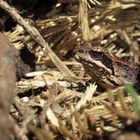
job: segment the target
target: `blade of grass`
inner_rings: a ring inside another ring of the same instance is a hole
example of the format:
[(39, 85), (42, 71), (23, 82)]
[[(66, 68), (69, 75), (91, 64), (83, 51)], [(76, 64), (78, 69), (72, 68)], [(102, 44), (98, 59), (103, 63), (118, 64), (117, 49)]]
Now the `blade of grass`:
[(128, 94), (128, 96), (132, 97), (133, 101), (133, 105), (132, 106), (136, 115), (136, 118), (137, 116), (139, 120), (140, 118), (140, 100), (138, 92), (134, 89), (132, 85), (128, 84), (126, 84), (125, 87), (125, 89)]

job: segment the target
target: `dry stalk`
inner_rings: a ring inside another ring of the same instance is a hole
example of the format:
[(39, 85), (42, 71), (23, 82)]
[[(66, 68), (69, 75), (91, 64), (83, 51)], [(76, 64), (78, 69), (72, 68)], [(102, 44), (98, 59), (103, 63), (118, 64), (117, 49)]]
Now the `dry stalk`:
[(79, 15), (79, 25), (81, 26), (81, 30), (82, 34), (84, 40), (86, 41), (91, 39), (91, 37), (88, 21), (88, 13), (87, 4), (88, 6), (87, 0), (80, 0)]
[[(18, 14), (16, 10), (9, 5), (5, 1), (1, 0), (0, 1), (0, 7), (8, 13), (13, 19), (17, 21), (17, 23), (21, 25), (31, 36), (38, 44), (42, 46), (43, 50), (43, 53), (46, 53), (47, 52), (49, 56), (55, 65), (62, 73), (63, 74), (66, 76), (72, 77), (75, 76), (67, 67), (57, 56), (51, 49), (48, 44), (37, 30), (36, 28), (30, 25)], [(41, 59), (41, 55), (40, 57), (39, 61)]]

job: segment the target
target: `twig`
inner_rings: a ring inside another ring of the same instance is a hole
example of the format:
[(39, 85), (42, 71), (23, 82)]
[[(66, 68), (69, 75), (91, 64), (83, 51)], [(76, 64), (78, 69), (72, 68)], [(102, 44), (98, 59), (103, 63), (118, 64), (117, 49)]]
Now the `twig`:
[(45, 53), (46, 52), (47, 52), (49, 56), (58, 69), (62, 72), (63, 75), (64, 73), (64, 76), (73, 77), (75, 76), (67, 67), (58, 57), (51, 49), (49, 46), (49, 45), (44, 39), (41, 35), (36, 28), (30, 25), (18, 14), (16, 10), (6, 3), (5, 1), (1, 0), (0, 1), (0, 7), (6, 11), (13, 19), (17, 21), (17, 23), (21, 25), (31, 36), (39, 45), (41, 45)]

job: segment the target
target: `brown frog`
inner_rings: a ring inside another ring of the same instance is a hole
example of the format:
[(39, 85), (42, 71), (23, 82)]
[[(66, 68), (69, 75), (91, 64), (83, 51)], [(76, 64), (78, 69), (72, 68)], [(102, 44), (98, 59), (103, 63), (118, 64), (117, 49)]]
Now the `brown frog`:
[(97, 84), (106, 89), (115, 87), (120, 86), (127, 83), (135, 85), (138, 81), (137, 82), (137, 77), (139, 70), (139, 66), (136, 64), (131, 63), (124, 61), (121, 59), (113, 55), (109, 52), (101, 47), (93, 47), (93, 44), (90, 42), (84, 42), (82, 49), (80, 46), (78, 50), (77, 49), (76, 57), (83, 65), (85, 69), (86, 73), (88, 73), (91, 78), (97, 82)]

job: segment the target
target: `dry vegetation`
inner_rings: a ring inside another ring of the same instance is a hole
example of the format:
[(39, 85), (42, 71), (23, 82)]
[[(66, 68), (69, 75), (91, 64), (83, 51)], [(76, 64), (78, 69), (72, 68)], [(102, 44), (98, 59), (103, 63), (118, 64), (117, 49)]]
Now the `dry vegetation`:
[[(57, 0), (53, 3), (49, 0), (45, 3), (50, 3), (50, 10), (45, 10), (46, 7), (42, 5), (41, 7), (32, 5), (27, 9), (18, 4), (13, 4), (11, 0), (9, 3), (11, 7), (14, 7), (20, 11), (19, 13), (23, 19), (19, 20), (16, 14), (8, 13), (3, 16), (3, 32), (19, 51), (21, 55), (18, 59), (17, 68), (17, 72), (16, 95), (10, 109), (10, 118), (13, 123), (12, 139), (23, 140), (91, 140), (140, 140), (140, 124), (139, 107), (134, 107), (135, 98), (126, 94), (132, 90), (132, 89), (124, 91), (124, 86), (118, 87), (114, 89), (108, 89), (104, 90), (99, 88), (95, 81), (91, 81), (89, 76), (84, 70), (80, 62), (77, 62), (74, 56), (75, 54), (75, 49), (78, 45), (80, 43), (87, 39), (92, 40), (96, 46), (101, 46), (122, 59), (139, 64), (140, 60), (140, 4), (139, 0), (103, 0), (99, 1), (95, 0), (88, 0), (88, 14), (83, 19), (86, 24), (82, 28), (83, 22), (79, 17), (79, 0)], [(6, 20), (11, 16), (15, 20), (7, 24), (15, 23), (7, 30)], [(4, 8), (2, 3), (0, 7)], [(85, 38), (84, 34), (88, 35)], [(138, 94), (136, 98), (139, 98)]]

